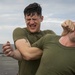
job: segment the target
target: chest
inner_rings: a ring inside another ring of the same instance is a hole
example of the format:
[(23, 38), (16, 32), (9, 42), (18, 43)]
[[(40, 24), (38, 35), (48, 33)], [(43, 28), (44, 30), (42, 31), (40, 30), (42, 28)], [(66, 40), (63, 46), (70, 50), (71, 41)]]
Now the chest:
[(45, 35), (41, 33), (39, 34), (28, 34), (27, 37), (30, 43), (32, 44), (38, 40)]
[(47, 44), (44, 48), (43, 56), (42, 57), (42, 61), (44, 65), (47, 64), (48, 64), (47, 68), (50, 66), (52, 66), (52, 68), (57, 68), (58, 69), (59, 67), (59, 70), (61, 66), (62, 71), (64, 69), (68, 69), (69, 71), (69, 68), (74, 69), (75, 69), (75, 50), (74, 49), (70, 49), (62, 47), (61, 47), (57, 44)]

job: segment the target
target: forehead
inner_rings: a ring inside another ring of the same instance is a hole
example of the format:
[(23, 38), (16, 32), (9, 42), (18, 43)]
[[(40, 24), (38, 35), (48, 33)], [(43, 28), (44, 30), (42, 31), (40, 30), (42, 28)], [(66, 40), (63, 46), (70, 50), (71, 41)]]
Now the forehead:
[(27, 13), (25, 17), (27, 18), (30, 17), (35, 17), (36, 18), (41, 16), (36, 13), (34, 14), (30, 14), (29, 16)]
[(34, 13), (28, 13), (25, 15), (30, 16), (38, 15), (37, 12), (32, 12)]

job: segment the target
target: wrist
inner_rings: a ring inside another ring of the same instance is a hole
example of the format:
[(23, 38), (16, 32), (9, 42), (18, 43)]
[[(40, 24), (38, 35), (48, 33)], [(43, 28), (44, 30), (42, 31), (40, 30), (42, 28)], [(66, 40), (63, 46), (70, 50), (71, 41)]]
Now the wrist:
[(16, 52), (12, 51), (10, 57), (14, 58), (15, 54), (15, 53)]

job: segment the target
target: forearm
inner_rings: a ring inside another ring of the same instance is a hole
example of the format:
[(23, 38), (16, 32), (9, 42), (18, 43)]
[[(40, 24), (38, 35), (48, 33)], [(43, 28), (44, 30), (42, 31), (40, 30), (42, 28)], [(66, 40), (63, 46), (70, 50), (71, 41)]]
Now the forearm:
[(28, 60), (35, 60), (41, 58), (43, 52), (41, 52), (43, 51), (38, 48), (34, 47), (29, 47), (31, 48), (24, 48), (26, 49), (19, 48), (20, 53), (22, 53), (23, 59)]
[(13, 53), (13, 55), (11, 57), (18, 60), (22, 60), (23, 58), (21, 54), (18, 50), (14, 50)]

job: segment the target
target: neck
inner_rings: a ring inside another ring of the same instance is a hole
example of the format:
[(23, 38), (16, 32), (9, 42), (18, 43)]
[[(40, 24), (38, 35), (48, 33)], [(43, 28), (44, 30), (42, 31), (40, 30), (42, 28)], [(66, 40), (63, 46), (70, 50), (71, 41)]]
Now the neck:
[(65, 46), (70, 47), (75, 47), (75, 43), (71, 41), (70, 40), (68, 36), (62, 36), (59, 40), (60, 43)]

